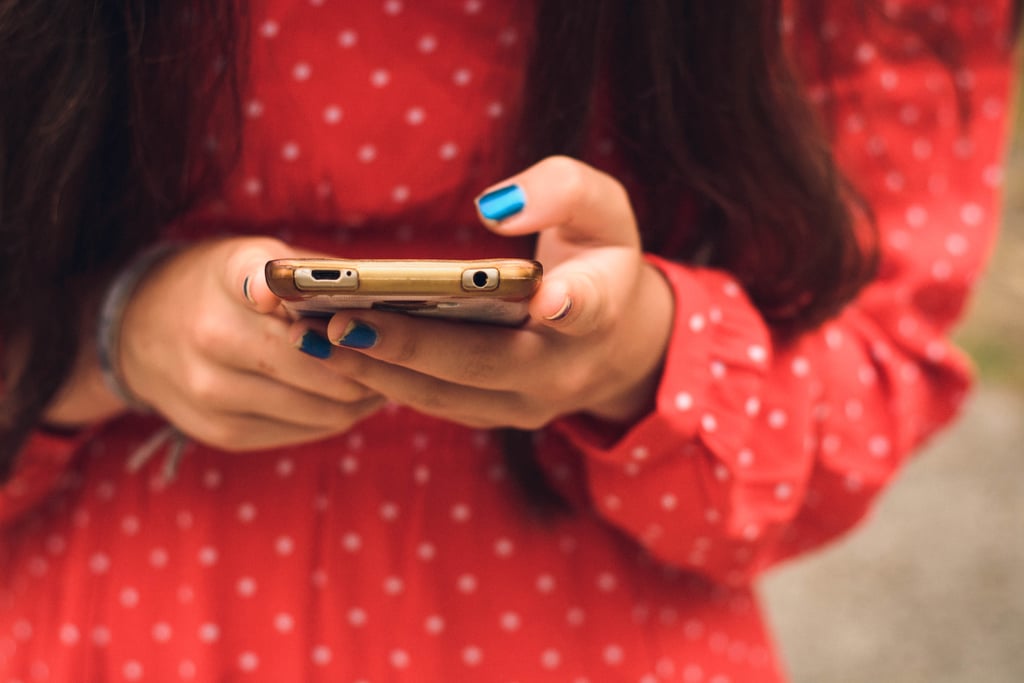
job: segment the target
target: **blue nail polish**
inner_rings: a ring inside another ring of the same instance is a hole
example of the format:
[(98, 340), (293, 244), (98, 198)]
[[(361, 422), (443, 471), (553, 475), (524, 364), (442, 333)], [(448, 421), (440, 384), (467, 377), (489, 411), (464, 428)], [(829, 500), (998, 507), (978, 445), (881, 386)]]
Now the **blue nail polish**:
[(350, 348), (361, 349), (365, 349), (370, 348), (376, 344), (378, 337), (377, 331), (368, 325), (360, 321), (353, 320), (349, 322), (342, 337), (338, 342), (339, 345)]
[(311, 330), (307, 330), (300, 340), (298, 347), (300, 351), (316, 358), (323, 359), (329, 358), (332, 350), (332, 346), (326, 338)]
[(489, 220), (500, 221), (518, 213), (524, 208), (526, 199), (523, 190), (517, 185), (511, 185), (493, 191), (484, 195), (477, 200), (477, 204), (482, 215)]

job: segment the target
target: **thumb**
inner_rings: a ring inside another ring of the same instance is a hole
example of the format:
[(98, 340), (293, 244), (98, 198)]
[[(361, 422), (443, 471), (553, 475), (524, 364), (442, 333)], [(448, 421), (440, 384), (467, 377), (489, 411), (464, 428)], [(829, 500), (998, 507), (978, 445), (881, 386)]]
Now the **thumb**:
[(546, 278), (532, 299), (530, 305), (530, 317), (538, 324), (557, 330), (561, 333), (576, 336), (584, 336), (597, 330), (602, 323), (607, 309), (606, 293), (589, 273), (581, 271), (575, 271), (552, 275)]
[(241, 303), (251, 309), (261, 313), (271, 313), (280, 305), (280, 299), (270, 289), (267, 283), (265, 268), (268, 261), (292, 256), (294, 250), (278, 240), (260, 238), (234, 241), (227, 259), (227, 267), (225, 271), (224, 285), (229, 294), (233, 296)]

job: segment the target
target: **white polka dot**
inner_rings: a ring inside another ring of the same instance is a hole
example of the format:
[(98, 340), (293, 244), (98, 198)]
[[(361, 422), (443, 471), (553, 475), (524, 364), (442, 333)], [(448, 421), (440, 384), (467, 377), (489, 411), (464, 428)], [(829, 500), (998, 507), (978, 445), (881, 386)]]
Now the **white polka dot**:
[(341, 544), (344, 549), (351, 553), (353, 553), (362, 547), (362, 540), (357, 533), (353, 531), (350, 531), (341, 538)]
[(748, 449), (742, 449), (737, 455), (737, 462), (741, 467), (748, 468), (754, 464), (754, 455), (752, 451)]
[(280, 536), (275, 542), (275, 551), (280, 555), (285, 556), (289, 555), (293, 552), (295, 545), (293, 539), (287, 536)]
[(375, 146), (370, 144), (365, 144), (360, 147), (357, 152), (358, 160), (364, 163), (369, 163), (373, 161), (377, 158), (377, 150)]
[(709, 371), (713, 378), (718, 379), (723, 379), (726, 374), (726, 366), (722, 361), (714, 360), (709, 364)]
[(265, 20), (260, 26), (259, 31), (262, 36), (268, 38), (276, 37), (279, 33), (280, 27), (277, 21), (271, 20)]
[(542, 668), (549, 670), (557, 669), (561, 663), (561, 655), (559, 651), (552, 648), (544, 650), (541, 654), (540, 661)]
[(872, 61), (877, 56), (877, 49), (873, 44), (864, 42), (857, 46), (855, 54), (855, 58), (862, 64)]
[(254, 578), (250, 577), (241, 577), (236, 584), (236, 590), (241, 597), (251, 597), (257, 592), (257, 584)]
[(708, 412), (701, 417), (701, 426), (705, 432), (715, 432), (718, 426), (717, 418)]
[(702, 331), (706, 326), (706, 319), (703, 314), (695, 313), (689, 318), (689, 327), (692, 332), (696, 333)]
[(102, 647), (107, 645), (110, 643), (112, 635), (109, 629), (104, 626), (95, 626), (91, 633), (91, 639), (94, 645)]
[(521, 618), (516, 612), (505, 612), (500, 617), (500, 624), (502, 629), (506, 631), (515, 631), (519, 629), (521, 625)]
[(245, 106), (245, 110), (246, 116), (253, 119), (261, 117), (264, 112), (264, 104), (259, 100), (254, 99), (248, 101)]
[(624, 658), (624, 653), (621, 647), (615, 644), (609, 644), (603, 649), (602, 656), (603, 660), (609, 665), (616, 666), (621, 664)]
[(257, 670), (259, 666), (259, 658), (257, 654), (251, 651), (247, 651), (240, 654), (238, 658), (238, 665), (241, 670), (248, 672)]
[(764, 363), (767, 359), (768, 354), (765, 347), (758, 345), (751, 345), (747, 350), (747, 354), (750, 359), (756, 363)]
[(462, 650), (462, 661), (468, 666), (477, 666), (483, 661), (483, 652), (479, 647), (473, 646), (468, 646)]
[(362, 608), (354, 607), (347, 612), (347, 619), (350, 625), (357, 627), (363, 626), (367, 623), (368, 617), (367, 613)]
[(476, 592), (478, 585), (477, 578), (471, 574), (463, 574), (457, 580), (456, 585), (460, 593), (469, 594)]
[(304, 62), (299, 62), (294, 65), (292, 71), (292, 76), (294, 80), (302, 82), (307, 80), (311, 77), (312, 69), (308, 63)]
[(404, 669), (408, 667), (410, 663), (410, 659), (409, 654), (404, 650), (396, 649), (389, 652), (389, 660), (393, 668)]
[(470, 507), (464, 503), (459, 503), (452, 506), (450, 515), (453, 521), (461, 523), (468, 521), (472, 515), (472, 511)]
[(383, 586), (384, 592), (390, 595), (397, 595), (403, 592), (404, 588), (404, 582), (402, 578), (397, 576), (391, 576), (384, 579)]
[(928, 213), (924, 208), (918, 205), (915, 205), (908, 208), (905, 215), (905, 218), (908, 225), (913, 228), (921, 228), (928, 222)]
[(379, 514), (382, 520), (390, 522), (394, 521), (398, 518), (400, 513), (398, 505), (392, 502), (385, 502), (380, 505)]
[(434, 614), (427, 617), (424, 622), (424, 630), (431, 635), (437, 635), (443, 632), (445, 627), (444, 619), (439, 615)]
[(197, 558), (201, 566), (210, 567), (217, 563), (219, 555), (217, 549), (211, 546), (204, 546), (198, 551)]
[(425, 54), (433, 53), (437, 49), (438, 43), (437, 37), (432, 34), (425, 34), (418, 39), (417, 46), (418, 50)]
[(445, 142), (439, 149), (438, 154), (441, 159), (446, 161), (454, 159), (458, 154), (458, 148), (456, 144), (452, 142)]
[(125, 679), (134, 681), (142, 678), (144, 671), (142, 664), (135, 660), (130, 660), (125, 662), (122, 668), (122, 672)]
[(171, 639), (173, 631), (171, 626), (166, 622), (158, 622), (153, 625), (151, 632), (152, 637), (156, 642), (165, 643)]
[(220, 637), (220, 629), (218, 625), (210, 622), (200, 625), (198, 632), (198, 636), (201, 641), (205, 643), (212, 643), (218, 641)]
[(977, 227), (983, 222), (985, 215), (984, 210), (980, 205), (973, 203), (968, 203), (961, 208), (960, 215), (962, 222), (969, 227)]
[(675, 398), (675, 406), (677, 410), (685, 412), (690, 410), (694, 404), (693, 397), (688, 392), (679, 392)]
[(78, 643), (80, 639), (80, 632), (77, 626), (70, 623), (66, 623), (59, 629), (59, 638), (62, 644), (70, 646)]
[(487, 104), (485, 111), (488, 117), (496, 119), (502, 117), (505, 111), (505, 107), (503, 103), (494, 101)]
[(472, 73), (469, 69), (463, 68), (459, 68), (452, 74), (452, 79), (456, 86), (466, 86), (472, 81)]
[(318, 645), (313, 648), (311, 655), (311, 658), (314, 664), (318, 666), (326, 666), (332, 661), (332, 651), (327, 645)]
[(394, 16), (402, 12), (403, 8), (403, 3), (399, 0), (387, 0), (384, 4), (384, 10), (386, 14)]
[(393, 188), (391, 194), (392, 201), (396, 203), (403, 203), (409, 200), (411, 192), (409, 187), (404, 185), (400, 185)]
[[(243, 183), (243, 189), (246, 194), (253, 197), (259, 195), (263, 189), (262, 181), (258, 178), (247, 178)], [(204, 484), (207, 488), (214, 489), (220, 485), (221, 481), (221, 474), (214, 470), (204, 474)]]
[(660, 499), (660, 505), (664, 510), (669, 511), (673, 510), (677, 507), (678, 501), (677, 497), (671, 493), (664, 493)]
[(343, 112), (342, 108), (336, 105), (328, 105), (323, 112), (323, 118), (326, 123), (332, 125), (339, 123), (343, 117)]
[(288, 633), (293, 630), (295, 622), (291, 614), (282, 612), (275, 615), (273, 622), (274, 624), (274, 628), (279, 632), (284, 633)]
[(127, 608), (134, 608), (139, 604), (140, 596), (138, 590), (133, 587), (124, 587), (119, 594), (119, 601), (121, 605)]
[(868, 444), (869, 451), (875, 458), (882, 458), (888, 456), (891, 450), (891, 445), (889, 439), (883, 435), (877, 435), (870, 438)]
[(768, 416), (768, 424), (774, 429), (781, 429), (786, 426), (788, 419), (786, 412), (780, 409), (775, 409), (770, 412)]
[(355, 46), (358, 41), (358, 35), (354, 30), (349, 29), (341, 31), (338, 35), (337, 41), (340, 46), (344, 48), (350, 48)]
[(371, 72), (370, 79), (371, 85), (376, 88), (382, 88), (388, 85), (391, 80), (391, 75), (389, 71), (380, 67)]
[(422, 542), (417, 548), (417, 554), (420, 559), (427, 561), (432, 560), (436, 555), (436, 549), (434, 545), (428, 542)]
[(505, 558), (510, 557), (514, 552), (515, 548), (513, 542), (509, 539), (504, 537), (496, 540), (494, 544), (494, 552), (498, 557)]
[(300, 155), (300, 149), (297, 143), (293, 142), (286, 142), (281, 149), (281, 157), (286, 161), (295, 161)]
[(238, 508), (236, 513), (239, 520), (245, 523), (251, 522), (256, 517), (257, 511), (255, 506), (251, 503), (243, 503)]
[(546, 594), (553, 592), (555, 588), (556, 584), (554, 577), (549, 574), (541, 574), (536, 581), (536, 587), (539, 592)]

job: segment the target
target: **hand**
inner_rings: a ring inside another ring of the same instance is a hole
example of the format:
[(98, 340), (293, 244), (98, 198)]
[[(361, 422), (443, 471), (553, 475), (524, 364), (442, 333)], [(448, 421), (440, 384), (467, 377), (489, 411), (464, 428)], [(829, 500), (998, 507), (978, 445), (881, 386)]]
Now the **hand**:
[[(531, 321), (520, 330), (413, 317), (375, 311), (346, 312), (335, 315), (328, 325), (328, 337), (340, 345), (362, 347), (336, 352), (329, 363), (337, 372), (397, 402), (423, 412), (471, 426), (537, 428), (562, 415), (583, 411), (609, 420), (628, 421), (648, 410), (656, 389), (673, 315), (672, 293), (666, 281), (642, 257), (637, 225), (625, 189), (613, 178), (572, 159), (553, 156), (492, 189), (518, 184), (526, 196), (525, 208), (500, 222), (484, 219), (485, 225), (499, 234), (512, 236), (539, 232), (537, 256), (546, 268), (545, 280), (530, 304)], [(291, 333), (296, 338), (305, 328), (301, 322)]]
[(279, 241), (265, 238), (238, 238), (197, 244), (161, 263), (145, 278), (125, 309), (121, 334), (121, 368), (129, 390), (183, 432), (204, 443), (228, 450), (249, 450), (315, 440), (344, 431), (385, 404), (382, 396), (342, 375), (320, 360), (299, 352), (287, 342), (290, 323), (263, 278), (263, 264), (270, 259), (297, 256), (295, 250)]

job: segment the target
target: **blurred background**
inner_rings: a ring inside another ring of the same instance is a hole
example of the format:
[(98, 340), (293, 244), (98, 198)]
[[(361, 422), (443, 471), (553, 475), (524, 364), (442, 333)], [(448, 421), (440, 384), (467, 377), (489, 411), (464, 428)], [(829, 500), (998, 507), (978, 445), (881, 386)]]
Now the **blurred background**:
[(762, 583), (762, 595), (794, 683), (1024, 683), (1024, 142), (1020, 134), (1008, 160), (1003, 230), (989, 270), (976, 292), (969, 313), (956, 338), (978, 365), (980, 382), (959, 422), (941, 435), (907, 467), (883, 497), (871, 518), (856, 532), (826, 550), (771, 572)]

